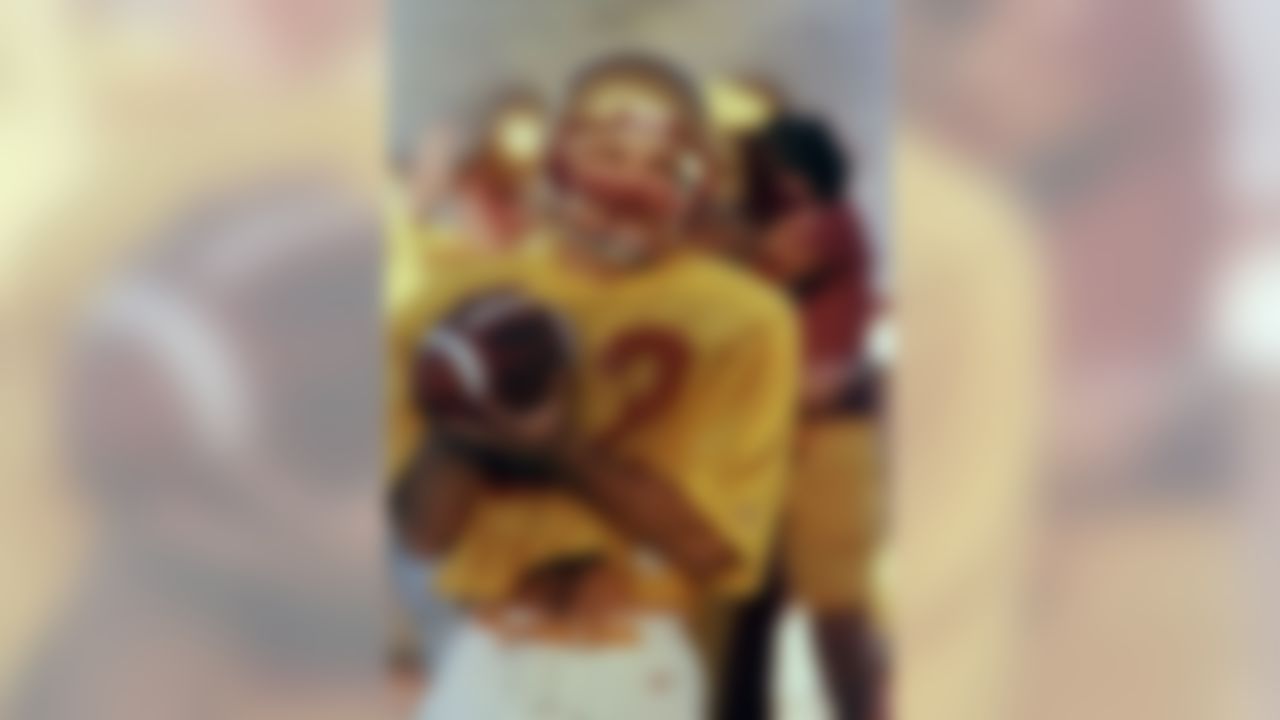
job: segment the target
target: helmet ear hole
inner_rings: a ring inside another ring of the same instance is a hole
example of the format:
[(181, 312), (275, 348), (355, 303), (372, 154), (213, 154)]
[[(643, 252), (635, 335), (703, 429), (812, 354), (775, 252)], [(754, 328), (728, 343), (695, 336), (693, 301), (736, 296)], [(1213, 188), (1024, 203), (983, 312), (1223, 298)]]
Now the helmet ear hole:
[(681, 193), (684, 203), (686, 220), (690, 217), (696, 217), (707, 210), (709, 205), (715, 203), (715, 191), (714, 186), (719, 169), (712, 158), (706, 153), (696, 150), (687, 150), (680, 159), (677, 171)]
[(688, 205), (691, 212), (696, 213), (710, 203), (714, 203), (717, 191), (716, 187), (721, 175), (723, 168), (718, 166), (715, 158), (707, 152), (699, 150), (688, 150), (689, 159), (680, 173), (684, 184)]

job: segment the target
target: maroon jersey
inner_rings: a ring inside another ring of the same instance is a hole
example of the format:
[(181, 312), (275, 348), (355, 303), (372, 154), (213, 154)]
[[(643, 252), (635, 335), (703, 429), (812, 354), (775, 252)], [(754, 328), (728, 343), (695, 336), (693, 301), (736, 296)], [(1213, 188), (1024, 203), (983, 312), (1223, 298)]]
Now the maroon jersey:
[(875, 309), (871, 272), (870, 252), (861, 220), (850, 209), (839, 206), (785, 223), (784, 227), (769, 240), (761, 258), (761, 269), (787, 289), (796, 301), (801, 315), (806, 365), (812, 366), (843, 362), (853, 363), (861, 356), (866, 334)]

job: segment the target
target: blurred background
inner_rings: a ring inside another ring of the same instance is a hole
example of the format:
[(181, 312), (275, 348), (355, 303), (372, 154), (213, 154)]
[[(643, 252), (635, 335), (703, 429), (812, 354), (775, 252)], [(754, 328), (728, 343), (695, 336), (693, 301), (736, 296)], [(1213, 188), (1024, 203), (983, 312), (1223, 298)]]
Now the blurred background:
[[(892, 267), (881, 280), (895, 312), (890, 613), (894, 620), (897, 713), (908, 718), (1273, 718), (1280, 714), (1280, 578), (1275, 568), (1280, 412), (1280, 148), (1274, 134), (1280, 106), (1273, 75), (1280, 10), (1269, 0), (905, 0), (901, 2), (572, 2), (568, 0), (370, 3), (359, 0), (11, 0), (0, 8), (0, 413), (0, 569), (0, 701), (14, 718), (403, 717), (384, 680), (390, 596), (381, 526), (380, 231), (388, 167), (416, 154), (429, 127), (459, 148), (461, 121), (513, 81), (551, 103), (557, 82), (580, 61), (617, 44), (659, 49), (713, 81), (760, 74), (836, 122), (860, 154), (858, 198)], [(815, 712), (809, 679), (797, 670), (795, 703)]]
[(1, 716), (10, 717), (368, 717), (383, 708), (380, 668), (383, 620), (377, 417), (377, 348), (382, 45), (382, 8), (365, 2), (24, 2), (0, 9), (3, 84), (2, 287), (3, 533), (4, 598), (0, 603)]

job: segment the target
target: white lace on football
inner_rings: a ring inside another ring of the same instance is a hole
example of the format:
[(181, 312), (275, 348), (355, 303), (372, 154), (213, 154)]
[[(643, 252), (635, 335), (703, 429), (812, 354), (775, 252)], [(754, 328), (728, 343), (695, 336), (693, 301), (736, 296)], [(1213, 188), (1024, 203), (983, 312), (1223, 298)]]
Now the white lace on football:
[(473, 345), (459, 334), (447, 328), (439, 328), (429, 336), (428, 344), (430, 349), (439, 353), (459, 378), (467, 395), (474, 400), (481, 400), (487, 395), (489, 387), (488, 377), (483, 364)]

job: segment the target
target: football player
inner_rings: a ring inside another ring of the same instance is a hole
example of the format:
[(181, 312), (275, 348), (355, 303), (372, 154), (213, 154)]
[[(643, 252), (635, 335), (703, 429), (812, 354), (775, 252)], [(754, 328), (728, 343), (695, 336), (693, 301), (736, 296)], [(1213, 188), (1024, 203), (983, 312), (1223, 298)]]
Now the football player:
[[(480, 718), (500, 682), (526, 702), (550, 702), (551, 680), (516, 669), (495, 639), (520, 634), (544, 668), (556, 657), (578, 681), (565, 701), (588, 717), (655, 717), (700, 717), (701, 712), (684, 621), (752, 594), (761, 581), (780, 508), (796, 416), (798, 339), (792, 308), (769, 286), (686, 243), (688, 222), (705, 192), (708, 171), (699, 94), (681, 73), (648, 56), (624, 55), (591, 64), (573, 83), (547, 161), (546, 230), (510, 259), (458, 260), (434, 269), (418, 309), (393, 328), (392, 353), (408, 365), (422, 337), (437, 338), (443, 321), (457, 341), (456, 314), (485, 301), (501, 316), (504, 291), (562, 318), (573, 344), (565, 382), (555, 382), (543, 405), (515, 408), (468, 390), (465, 400), (482, 406), (466, 423), (435, 415), (428, 434), (399, 461), (398, 519), (409, 544), (445, 560), (437, 589), (473, 609), (467, 630), (437, 681), (427, 716)], [(566, 635), (580, 643), (600, 598), (607, 598), (609, 628), (593, 627), (588, 646), (640, 648), (639, 665), (618, 665), (563, 652)], [(469, 691), (463, 666), (484, 656), (505, 670), (489, 672), (488, 691)], [(505, 466), (525, 481), (514, 484), (494, 482), (492, 458), (506, 454), (516, 459)], [(640, 703), (682, 683), (684, 703), (640, 707)], [(590, 679), (606, 667), (632, 667), (594, 686)], [(475, 337), (461, 337), (468, 347), (480, 346)]]
[(777, 580), (737, 619), (731, 665), (727, 673), (722, 716), (740, 720), (768, 716), (767, 682), (773, 628), (784, 597), (794, 600), (812, 615), (815, 642), (837, 717), (858, 720), (880, 716), (882, 662), (871, 620), (871, 577), (876, 538), (875, 400), (877, 379), (863, 359), (865, 340), (875, 310), (870, 252), (860, 219), (846, 200), (848, 158), (830, 128), (819, 119), (783, 114), (745, 142), (745, 210), (759, 229), (752, 262), (791, 296), (801, 314), (804, 351), (802, 393), (804, 412), (786, 505)]

